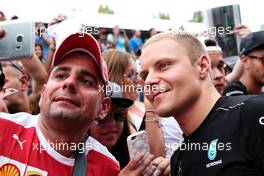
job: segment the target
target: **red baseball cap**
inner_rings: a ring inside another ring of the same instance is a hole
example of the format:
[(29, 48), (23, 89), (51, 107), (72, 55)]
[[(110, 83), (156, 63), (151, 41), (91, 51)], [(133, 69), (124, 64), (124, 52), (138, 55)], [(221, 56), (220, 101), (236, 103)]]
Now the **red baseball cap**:
[(108, 82), (108, 72), (107, 67), (105, 62), (101, 56), (101, 53), (100, 48), (96, 40), (92, 35), (85, 33), (76, 33), (70, 35), (63, 40), (61, 44), (57, 49), (53, 59), (52, 66), (53, 67), (60, 63), (65, 56), (73, 52), (77, 51), (81, 51), (86, 53), (90, 55), (94, 60), (98, 66), (100, 70), (101, 76), (105, 84), (109, 83)]

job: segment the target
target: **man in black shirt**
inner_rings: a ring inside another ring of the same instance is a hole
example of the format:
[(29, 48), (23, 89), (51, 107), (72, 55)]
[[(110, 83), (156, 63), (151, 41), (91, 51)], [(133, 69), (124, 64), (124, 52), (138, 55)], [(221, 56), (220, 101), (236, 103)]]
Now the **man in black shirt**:
[(256, 32), (253, 32), (249, 34), (244, 38), (242, 39), (240, 47), (240, 58), (242, 63), (244, 67), (244, 71), (240, 79), (232, 82), (225, 88), (224, 93), (223, 95), (230, 96), (242, 95), (253, 94), (260, 94), (262, 86), (264, 85), (264, 31), (260, 31)]
[(220, 97), (212, 82), (211, 70), (210, 69), (211, 65), (210, 60), (205, 50), (197, 38), (187, 33), (181, 31), (179, 32), (171, 31), (158, 34), (150, 39), (144, 44), (140, 58), (141, 64), (141, 69), (140, 76), (145, 82), (147, 99), (152, 103), (156, 111), (159, 116), (174, 116), (183, 131), (185, 140), (172, 157), (171, 162), (172, 175), (195, 176), (199, 175), (203, 176), (232, 175), (240, 176), (247, 175), (264, 175), (264, 139), (263, 135), (264, 131), (264, 96), (254, 97), (249, 96), (229, 97)]
[(217, 102), (206, 118), (195, 132), (189, 136), (185, 136), (183, 144), (178, 151), (174, 153), (171, 162), (172, 175), (211, 175), (234, 175), (239, 176), (250, 175), (259, 176), (264, 175), (264, 140), (263, 136), (264, 128), (264, 114), (262, 109), (264, 105), (264, 97), (236, 96), (238, 97), (221, 97)]

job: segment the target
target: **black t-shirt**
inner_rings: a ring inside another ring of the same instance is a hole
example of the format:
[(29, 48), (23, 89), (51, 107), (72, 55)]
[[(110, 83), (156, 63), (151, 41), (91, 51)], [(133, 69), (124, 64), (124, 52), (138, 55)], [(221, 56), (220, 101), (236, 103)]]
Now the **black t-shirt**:
[(246, 90), (248, 89), (243, 85), (241, 81), (237, 80), (234, 81), (227, 85), (225, 89), (224, 90), (223, 95), (226, 96), (232, 96), (243, 95), (247, 95), (250, 93)]
[(173, 176), (225, 176), (257, 176), (264, 175), (264, 96), (260, 95), (258, 96), (247, 96), (221, 97), (198, 129), (188, 137), (184, 136), (184, 142), (173, 155), (171, 159), (171, 168)]

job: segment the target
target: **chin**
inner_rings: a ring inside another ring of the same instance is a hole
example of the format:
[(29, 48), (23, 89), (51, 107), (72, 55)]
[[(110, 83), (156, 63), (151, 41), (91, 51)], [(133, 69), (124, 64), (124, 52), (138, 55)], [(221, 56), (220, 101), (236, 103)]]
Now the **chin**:
[(115, 143), (109, 143), (109, 141), (106, 141), (108, 142), (104, 142), (106, 143), (102, 145), (105, 145), (108, 149), (114, 147)]
[(166, 111), (159, 111), (157, 112), (159, 116), (165, 118), (163, 117), (167, 118), (165, 117), (171, 117), (172, 116), (172, 112)]
[(74, 121), (79, 119), (80, 115), (80, 113), (78, 112), (69, 111), (65, 110), (57, 109), (58, 110), (54, 110), (49, 112), (49, 116), (50, 116), (57, 119), (72, 120)]
[(166, 108), (158, 107), (158, 106), (154, 108), (157, 110), (157, 114), (161, 117), (170, 117), (172, 113), (172, 111), (170, 109)]

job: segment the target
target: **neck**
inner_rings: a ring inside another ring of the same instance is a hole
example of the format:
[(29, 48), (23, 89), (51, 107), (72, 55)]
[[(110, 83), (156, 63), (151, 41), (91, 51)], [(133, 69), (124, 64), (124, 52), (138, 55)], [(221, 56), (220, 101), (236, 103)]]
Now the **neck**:
[(255, 82), (249, 75), (250, 74), (243, 74), (241, 78), (240, 79), (240, 80), (245, 87), (246, 87), (248, 92), (252, 94), (260, 94), (262, 86), (262, 85)]
[(8, 107), (9, 113), (13, 113), (11, 114), (15, 113), (22, 112), (32, 113), (30, 109), (30, 105), (29, 98), (28, 99), (27, 95), (22, 94), (18, 97), (20, 97), (19, 100), (18, 100), (15, 102), (13, 102), (7, 105)]
[[(44, 118), (40, 116), (39, 118), (38, 125), (40, 129), (46, 140), (48, 140), (50, 144), (54, 144), (51, 146), (58, 152), (64, 156), (69, 157), (73, 155), (76, 150), (72, 150), (72, 149), (76, 149), (83, 140), (84, 139), (86, 134), (87, 134), (87, 130), (83, 130), (77, 129), (75, 128), (74, 132), (70, 129), (65, 129), (64, 125), (53, 125), (57, 123), (58, 122), (51, 121), (53, 122), (49, 122), (44, 119)], [(58, 147), (54, 148), (54, 146), (64, 146), (62, 147)], [(73, 146), (74, 144), (74, 147), (70, 147)]]
[(20, 105), (20, 111), (18, 112), (23, 112), (32, 113), (31, 109), (30, 108), (30, 101), (28, 95), (25, 95), (24, 98), (20, 99), (23, 100)]
[(217, 91), (213, 86), (214, 85), (209, 85), (205, 90), (207, 91), (202, 91), (201, 95), (199, 97), (193, 104), (193, 105), (183, 112), (174, 116), (178, 122), (183, 132), (186, 136), (190, 136), (202, 123), (205, 119), (215, 104), (218, 99), (219, 99), (220, 95)]

